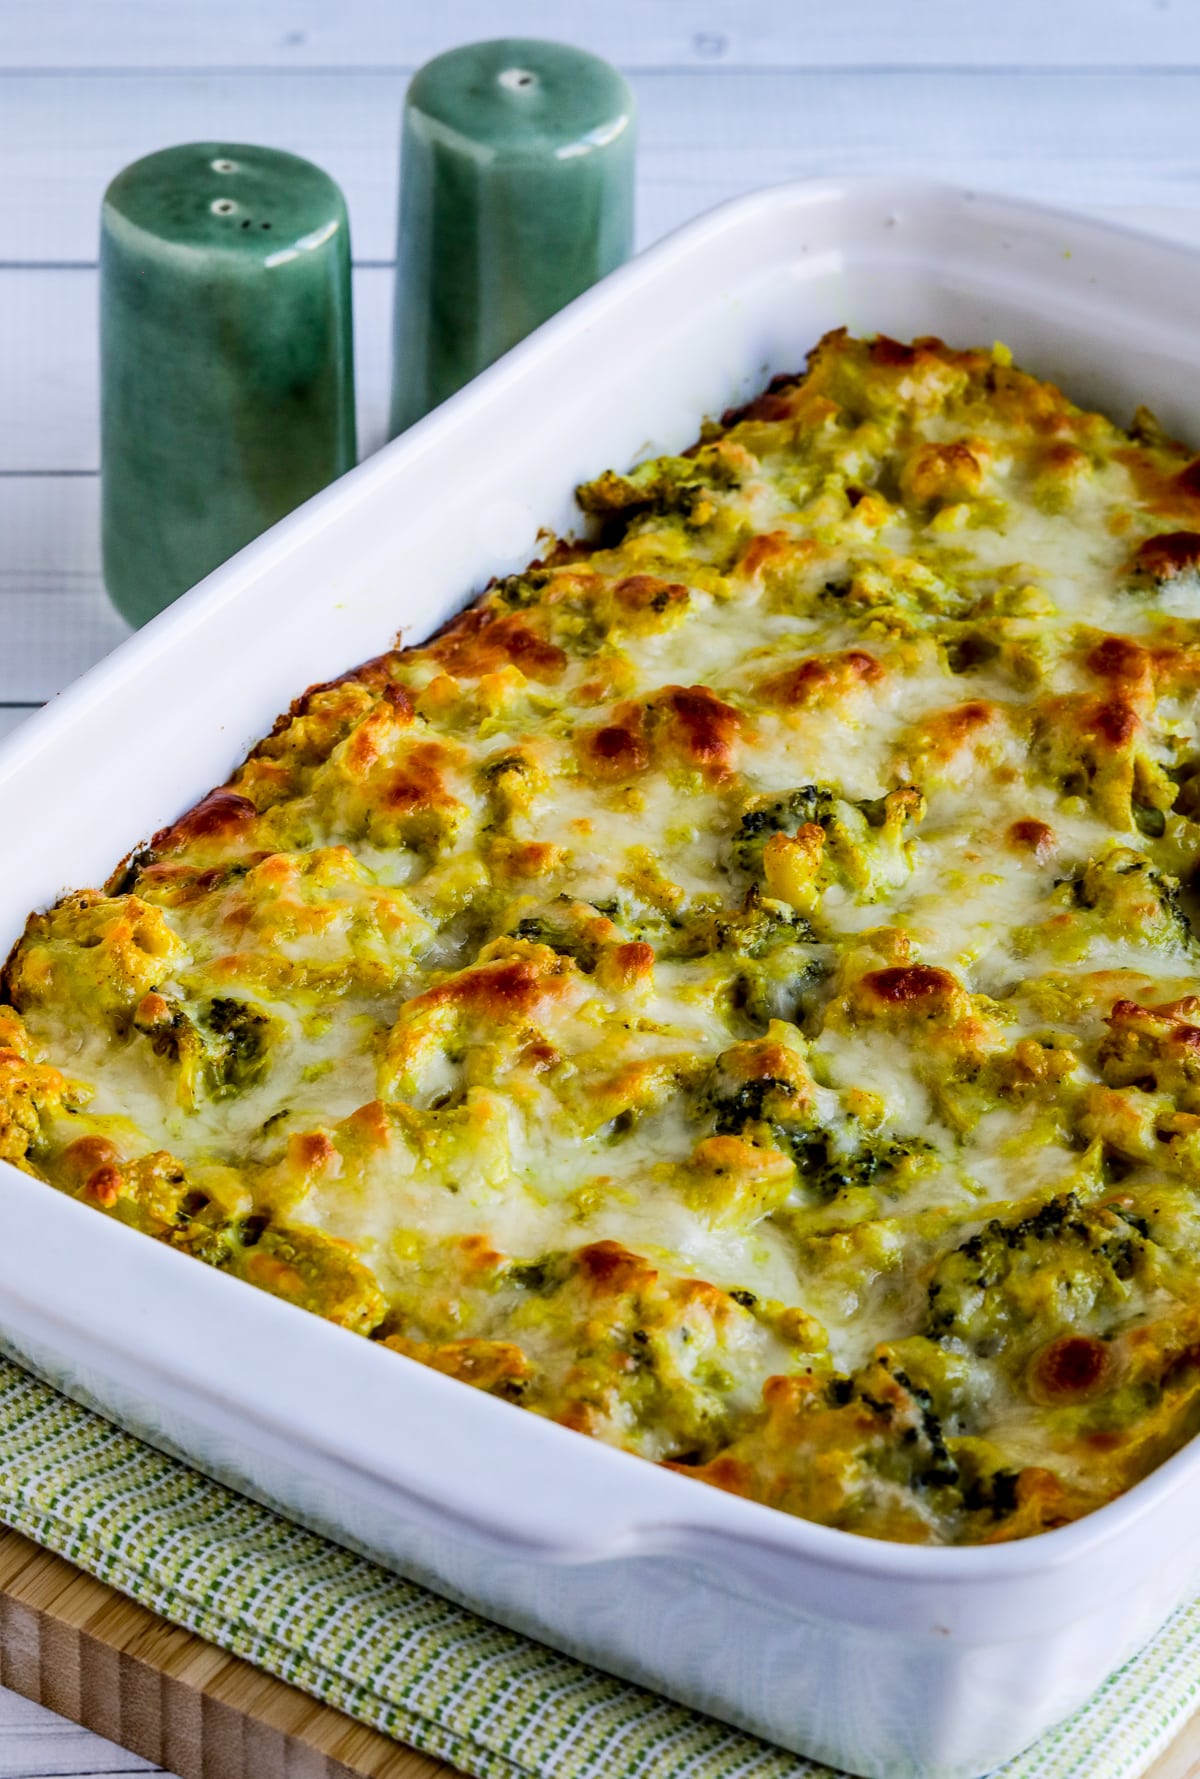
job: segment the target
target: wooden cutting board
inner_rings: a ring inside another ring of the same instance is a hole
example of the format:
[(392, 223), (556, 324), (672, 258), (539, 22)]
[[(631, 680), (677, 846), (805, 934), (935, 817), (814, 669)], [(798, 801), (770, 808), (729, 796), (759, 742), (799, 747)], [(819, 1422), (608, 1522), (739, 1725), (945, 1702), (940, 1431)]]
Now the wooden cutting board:
[(15, 1533), (0, 1530), (0, 1683), (188, 1779), (450, 1779), (452, 1768), (397, 1743), (178, 1628)]
[[(188, 1779), (454, 1779), (454, 1769), (393, 1741), (176, 1627), (15, 1533), (0, 1531), (0, 1683)], [(1144, 1779), (1200, 1779), (1200, 1711), (1147, 1773)]]

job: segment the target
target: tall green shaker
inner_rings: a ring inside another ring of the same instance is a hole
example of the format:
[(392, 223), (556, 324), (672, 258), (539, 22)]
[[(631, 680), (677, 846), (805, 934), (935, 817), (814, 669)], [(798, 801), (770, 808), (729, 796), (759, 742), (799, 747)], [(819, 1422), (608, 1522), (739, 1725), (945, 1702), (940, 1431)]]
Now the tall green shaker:
[(428, 412), (555, 312), (629, 257), (633, 238), (635, 117), (631, 90), (616, 69), (590, 53), (557, 43), (515, 38), (467, 45), (437, 57), (419, 71), (409, 87), (404, 111), (397, 255), (391, 431), (396, 434)]
[(313, 164), (282, 151), (237, 144), (201, 143), (168, 148), (132, 164), (113, 180), (104, 197), (101, 226), (102, 518), (104, 576), (113, 603), (131, 623), (143, 623), (266, 528), (353, 465), (356, 458), (349, 236), (344, 200), (335, 182)]

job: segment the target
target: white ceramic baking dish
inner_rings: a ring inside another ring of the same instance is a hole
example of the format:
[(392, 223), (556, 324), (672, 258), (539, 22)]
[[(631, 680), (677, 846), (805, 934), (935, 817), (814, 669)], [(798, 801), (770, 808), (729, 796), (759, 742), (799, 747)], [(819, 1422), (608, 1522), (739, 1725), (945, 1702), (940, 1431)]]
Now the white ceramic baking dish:
[[(538, 1637), (801, 1751), (878, 1779), (968, 1779), (1009, 1756), (1078, 1704), (1200, 1581), (1200, 1444), (1187, 1448), (1124, 1498), (1075, 1526), (1009, 1547), (943, 1550), (886, 1545), (794, 1520), (602, 1446), (446, 1379), (146, 1240), (11, 1169), (0, 1166), (0, 1328), (11, 1352), (137, 1431), (345, 1542)], [(1010, 345), (1024, 364), (1121, 417), (1145, 400), (1182, 435), (1200, 436), (1200, 256), (1168, 244), (1031, 207), (921, 186), (822, 182), (752, 196), (696, 222), (590, 292), (439, 411), (230, 562), (16, 733), (0, 752), (0, 952), (63, 888), (102, 881), (117, 858), (222, 778), (299, 689), (384, 648), (398, 625), (419, 639), (490, 577), (529, 559), (539, 525), (572, 526), (571, 487), (586, 474), (692, 440), (701, 417), (745, 397), (834, 326)]]

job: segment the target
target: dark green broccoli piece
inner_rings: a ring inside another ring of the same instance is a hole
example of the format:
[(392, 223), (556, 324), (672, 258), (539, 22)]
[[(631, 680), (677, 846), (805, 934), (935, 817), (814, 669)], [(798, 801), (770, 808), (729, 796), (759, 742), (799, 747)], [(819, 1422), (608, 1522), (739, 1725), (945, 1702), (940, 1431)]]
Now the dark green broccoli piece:
[(1141, 1219), (1128, 1219), (1112, 1205), (1083, 1207), (1074, 1192), (1048, 1200), (1034, 1212), (1008, 1222), (995, 1218), (940, 1260), (928, 1289), (927, 1331), (932, 1339), (961, 1341), (985, 1358), (1005, 1348), (1022, 1351), (1047, 1339), (1067, 1325), (1078, 1326), (1090, 1312), (1110, 1313), (1128, 1301), (1130, 1284), (1142, 1271), (1153, 1246), (1142, 1232)]
[(204, 1016), (206, 1027), (220, 1041), (210, 1049), (209, 1072), (216, 1096), (240, 1092), (261, 1076), (268, 1058), (272, 1021), (269, 1016), (249, 1003), (232, 997), (216, 997), (209, 1003)]
[(732, 848), (733, 860), (738, 869), (753, 875), (761, 874), (763, 846), (770, 836), (780, 832), (794, 833), (805, 824), (816, 823), (826, 829), (837, 813), (838, 795), (829, 787), (810, 784), (776, 796), (758, 798), (745, 810), (733, 837)]
[(813, 938), (811, 925), (801, 913), (784, 903), (763, 897), (757, 886), (753, 886), (741, 908), (735, 911), (725, 911), (713, 916), (711, 942), (703, 947), (705, 952), (718, 951), (754, 959), (764, 958), (779, 947), (807, 941)]
[(609, 471), (578, 487), (575, 495), (584, 512), (605, 520), (630, 520), (646, 513), (677, 514), (689, 522), (703, 523), (712, 513), (711, 495), (714, 489), (727, 489), (736, 485), (736, 472), (725, 454), (705, 445), (690, 457), (664, 456), (639, 465), (625, 477)]
[(898, 1138), (869, 1134), (848, 1150), (838, 1146), (829, 1130), (820, 1129), (801, 1134), (788, 1145), (802, 1182), (819, 1202), (832, 1202), (841, 1192), (877, 1185), (885, 1189), (900, 1185), (902, 1172), (906, 1175), (936, 1152), (928, 1142), (916, 1137)]
[(1056, 882), (1057, 898), (1072, 907), (1092, 913), (1100, 931), (1115, 939), (1130, 938), (1157, 945), (1180, 945), (1192, 949), (1195, 935), (1181, 901), (1179, 881), (1158, 869), (1145, 855), (1121, 846), (1100, 859), (1091, 860), (1082, 870)]

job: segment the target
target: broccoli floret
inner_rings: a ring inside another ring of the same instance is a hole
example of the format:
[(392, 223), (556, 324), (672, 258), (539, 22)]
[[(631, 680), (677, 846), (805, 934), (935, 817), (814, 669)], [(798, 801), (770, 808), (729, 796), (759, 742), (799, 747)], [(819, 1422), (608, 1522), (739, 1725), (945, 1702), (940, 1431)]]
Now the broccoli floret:
[(609, 471), (577, 487), (576, 498), (585, 512), (606, 520), (634, 518), (644, 513), (676, 514), (689, 523), (703, 524), (714, 514), (713, 490), (735, 486), (734, 470), (726, 453), (705, 446), (690, 457), (662, 457), (642, 463), (625, 477)]
[(923, 795), (913, 786), (903, 786), (880, 797), (850, 801), (828, 786), (810, 784), (780, 795), (758, 798), (745, 809), (731, 841), (732, 864), (756, 881), (765, 877), (764, 849), (775, 834), (795, 835), (804, 827), (819, 826), (824, 838), (818, 857), (805, 870), (816, 870), (810, 881), (817, 891), (835, 882), (869, 901), (904, 882), (911, 870), (909, 826), (922, 818), (925, 806)]
[(209, 1054), (209, 1070), (214, 1093), (218, 1096), (240, 1092), (259, 1078), (263, 1072), (268, 1058), (272, 1021), (269, 1016), (249, 1003), (230, 997), (217, 997), (210, 1002), (204, 1016), (207, 1027), (220, 1041)]
[(1068, 1325), (1077, 1326), (1093, 1312), (1107, 1314), (1129, 1301), (1131, 1283), (1144, 1268), (1151, 1246), (1139, 1226), (1111, 1205), (1083, 1207), (1074, 1192), (1053, 1198), (1026, 1216), (1007, 1222), (995, 1218), (940, 1260), (928, 1289), (927, 1332), (933, 1340), (962, 1342), (984, 1358), (1004, 1349), (1016, 1358)]
[[(788, 1027), (778, 1023), (769, 1028), (768, 1038), (735, 1047), (719, 1058), (703, 1089), (703, 1105), (712, 1114), (716, 1135), (740, 1135), (755, 1143), (779, 1149), (794, 1161), (803, 1184), (819, 1202), (831, 1202), (840, 1192), (871, 1185), (899, 1184), (901, 1170), (910, 1171), (934, 1152), (924, 1139), (867, 1133), (852, 1125), (848, 1138), (840, 1139), (818, 1120), (813, 1084), (802, 1050), (786, 1042)], [(797, 1032), (795, 1046), (804, 1043)]]
[(830, 1203), (843, 1192), (877, 1185), (887, 1189), (900, 1186), (903, 1178), (920, 1167), (925, 1160), (936, 1153), (929, 1143), (917, 1137), (887, 1137), (871, 1134), (849, 1149), (840, 1148), (830, 1131), (823, 1129), (806, 1133), (792, 1142), (790, 1149), (802, 1181), (818, 1201)]
[(1131, 939), (1152, 945), (1194, 947), (1194, 934), (1182, 903), (1178, 881), (1157, 868), (1143, 853), (1119, 846), (1100, 859), (1091, 860), (1081, 871), (1057, 882), (1058, 899), (1070, 907), (1090, 913), (1097, 929), (1111, 939)]
[(491, 590), (511, 610), (525, 609), (537, 603), (545, 589), (555, 578), (552, 570), (531, 568), (522, 573), (514, 574), (497, 581)]
[(837, 794), (828, 787), (811, 784), (777, 796), (756, 799), (743, 813), (732, 843), (733, 860), (737, 868), (751, 875), (761, 874), (763, 846), (770, 835), (781, 832), (794, 832), (804, 824), (815, 823), (825, 828), (834, 820), (838, 804)]
[(782, 902), (763, 897), (757, 886), (753, 886), (741, 908), (736, 911), (724, 911), (712, 918), (712, 942), (704, 947), (705, 951), (715, 950), (753, 959), (763, 959), (781, 946), (788, 946), (813, 939), (811, 925), (801, 913)]

